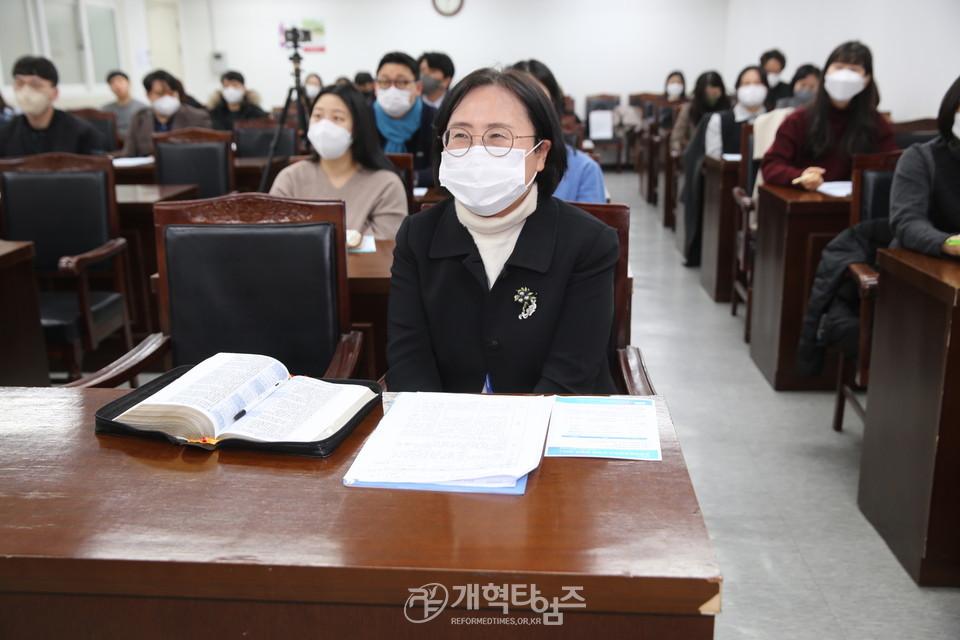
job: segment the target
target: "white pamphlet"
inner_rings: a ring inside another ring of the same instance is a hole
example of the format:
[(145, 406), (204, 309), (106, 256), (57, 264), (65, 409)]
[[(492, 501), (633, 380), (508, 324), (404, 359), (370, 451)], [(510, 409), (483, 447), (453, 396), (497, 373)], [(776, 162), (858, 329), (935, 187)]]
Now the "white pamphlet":
[(597, 396), (563, 397), (557, 396), (551, 416), (545, 455), (561, 457), (595, 457), (640, 460), (662, 460), (656, 405), (653, 397), (621, 396)]

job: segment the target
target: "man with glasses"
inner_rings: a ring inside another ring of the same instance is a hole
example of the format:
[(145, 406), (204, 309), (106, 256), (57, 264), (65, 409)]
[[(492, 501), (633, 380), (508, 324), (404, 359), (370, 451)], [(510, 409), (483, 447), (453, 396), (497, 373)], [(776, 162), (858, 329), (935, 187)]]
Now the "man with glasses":
[(376, 99), (373, 105), (374, 116), (383, 149), (387, 153), (412, 153), (414, 160), (414, 174), (416, 186), (427, 187), (433, 186), (433, 177), (430, 162), (430, 150), (433, 140), (432, 124), (437, 110), (424, 103), (421, 96), (422, 86), (418, 80), (419, 70), (416, 61), (410, 56), (401, 52), (390, 52), (382, 58), (378, 66), (375, 82)]
[(92, 125), (77, 117), (54, 108), (53, 103), (59, 97), (58, 82), (58, 73), (52, 62), (46, 58), (26, 56), (15, 61), (13, 71), (15, 99), (22, 113), (0, 126), (0, 157), (19, 157), (49, 152), (64, 152), (99, 156), (105, 152), (105, 141), (101, 133)]

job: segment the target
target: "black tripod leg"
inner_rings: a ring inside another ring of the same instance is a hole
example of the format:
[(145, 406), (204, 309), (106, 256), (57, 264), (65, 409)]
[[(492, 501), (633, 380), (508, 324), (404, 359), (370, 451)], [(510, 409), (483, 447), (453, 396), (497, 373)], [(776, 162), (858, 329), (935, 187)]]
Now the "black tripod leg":
[[(258, 191), (262, 193), (267, 193), (267, 184), (272, 167), (273, 162), (282, 132), (285, 126), (287, 115), (292, 99), (293, 94), (297, 91), (296, 87), (291, 87), (288, 91), (284, 106), (279, 119), (278, 126), (272, 139), (267, 158), (267, 161), (264, 167), (259, 186)], [(298, 106), (298, 112), (303, 113), (302, 104)]]

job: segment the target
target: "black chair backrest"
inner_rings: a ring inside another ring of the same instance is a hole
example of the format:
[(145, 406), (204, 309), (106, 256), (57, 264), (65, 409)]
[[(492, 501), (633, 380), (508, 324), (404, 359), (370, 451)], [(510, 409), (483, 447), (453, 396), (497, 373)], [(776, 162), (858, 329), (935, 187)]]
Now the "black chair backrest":
[(116, 144), (117, 134), (114, 120), (99, 118), (83, 118), (89, 123), (95, 127), (100, 132), (103, 137), (104, 143), (104, 151), (112, 151), (116, 150)]
[[(109, 216), (109, 199), (106, 190), (107, 178), (103, 171), (73, 171), (69, 172), (7, 172), (2, 174), (4, 198), (4, 235), (7, 240), (29, 240), (35, 243), (34, 267), (38, 273), (57, 273), (59, 257), (79, 254), (101, 246), (110, 239)], [(90, 266), (91, 270), (110, 269), (109, 260)]]
[(591, 134), (589, 120), (589, 114), (593, 111), (612, 111), (621, 104), (619, 96), (588, 96), (586, 99), (586, 112), (587, 116), (586, 127), (586, 137), (590, 138)]
[(280, 224), (169, 225), (164, 230), (167, 279), (169, 287), (170, 330), (175, 364), (194, 364), (218, 352), (260, 353), (276, 357), (287, 365), (292, 373), (321, 377), (327, 368), (339, 341), (336, 236), (332, 223)]
[(895, 143), (899, 149), (906, 149), (913, 144), (926, 142), (941, 134), (936, 130), (930, 131), (895, 132)]
[[(269, 149), (277, 129), (245, 128), (236, 128), (234, 132), (236, 143), (236, 157), (265, 157), (269, 155)], [(276, 151), (275, 157), (288, 157), (296, 154), (296, 128), (285, 127), (281, 132)]]
[(862, 172), (862, 179), (860, 211), (860, 221), (889, 217), (890, 195), (894, 172), (890, 171), (874, 170), (867, 169)]
[(198, 184), (199, 197), (203, 198), (221, 196), (230, 192), (230, 174), (232, 168), (227, 151), (226, 145), (218, 142), (182, 142), (178, 143), (156, 143), (156, 167), (158, 184)]

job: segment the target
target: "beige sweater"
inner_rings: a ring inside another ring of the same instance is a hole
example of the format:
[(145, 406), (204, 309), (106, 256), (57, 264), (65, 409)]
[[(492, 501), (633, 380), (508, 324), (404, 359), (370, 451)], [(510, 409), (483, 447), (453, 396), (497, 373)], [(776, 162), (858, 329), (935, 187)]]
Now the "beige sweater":
[(345, 203), (347, 229), (354, 229), (364, 234), (372, 234), (378, 239), (394, 239), (397, 231), (408, 211), (406, 195), (401, 179), (391, 171), (383, 170), (373, 171), (362, 167), (340, 189), (333, 186), (318, 162), (303, 160), (288, 167), (279, 173), (270, 191), (270, 195), (310, 200), (341, 200)]

